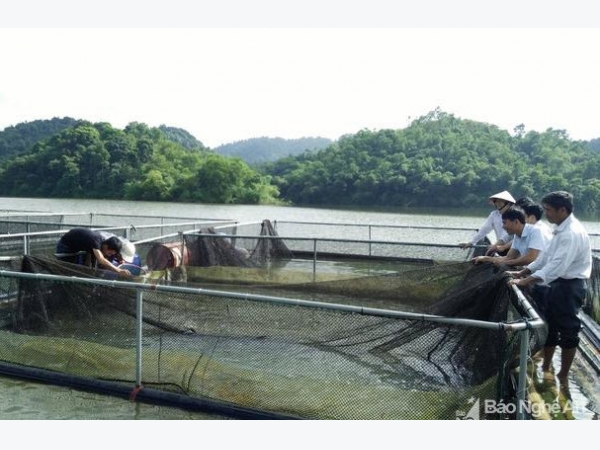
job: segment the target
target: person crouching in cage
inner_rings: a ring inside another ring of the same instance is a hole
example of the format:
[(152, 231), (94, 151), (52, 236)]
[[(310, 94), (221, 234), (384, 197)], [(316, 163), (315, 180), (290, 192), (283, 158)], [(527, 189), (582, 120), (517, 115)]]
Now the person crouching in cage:
[(56, 248), (56, 256), (59, 260), (93, 267), (97, 264), (102, 268), (124, 276), (131, 276), (130, 271), (113, 265), (110, 259), (121, 251), (122, 243), (116, 236), (105, 238), (100, 232), (85, 228), (73, 228), (63, 235), (58, 242)]

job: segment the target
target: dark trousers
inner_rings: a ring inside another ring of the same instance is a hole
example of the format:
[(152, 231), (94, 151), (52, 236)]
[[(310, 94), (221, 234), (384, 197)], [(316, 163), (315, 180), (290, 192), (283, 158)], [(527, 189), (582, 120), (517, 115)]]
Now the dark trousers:
[(579, 333), (581, 329), (581, 322), (579, 315), (586, 293), (586, 282), (582, 279), (566, 279), (560, 278), (545, 286), (536, 286), (532, 291), (532, 295), (541, 316), (548, 324), (548, 335), (545, 346), (559, 346), (565, 349), (576, 348), (579, 343)]
[(84, 265), (86, 264), (86, 259), (88, 254), (83, 252), (74, 252), (60, 242), (57, 244), (56, 251), (57, 259), (62, 261), (71, 263), (75, 264)]

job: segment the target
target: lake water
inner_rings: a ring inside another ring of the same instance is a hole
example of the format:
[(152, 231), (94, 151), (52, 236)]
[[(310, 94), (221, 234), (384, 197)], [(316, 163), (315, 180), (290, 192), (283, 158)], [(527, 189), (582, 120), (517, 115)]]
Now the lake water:
[(260, 205), (218, 205), (156, 202), (111, 201), (101, 200), (29, 199), (0, 198), (0, 210), (15, 210), (19, 211), (97, 213), (127, 215), (151, 215), (155, 216), (236, 220), (243, 222), (261, 221), (265, 219), (276, 220), (330, 222), (355, 223), (398, 224), (433, 226), (469, 226), (472, 221), (483, 222), (483, 217), (474, 214), (470, 218), (468, 212), (444, 215), (444, 211), (438, 211), (434, 214), (429, 214), (364, 211)]
[[(206, 219), (236, 220), (242, 222), (258, 222), (265, 219), (290, 221), (346, 223), (446, 227), (478, 228), (492, 209), (483, 208), (476, 210), (445, 210), (437, 209), (400, 211), (396, 210), (384, 211), (375, 211), (259, 205), (219, 205), (161, 202), (155, 202), (103, 200), (7, 198), (0, 198), (0, 212), (7, 210), (64, 213), (87, 213), (129, 215), (144, 215)], [(600, 221), (580, 218), (589, 233), (600, 233)]]
[[(212, 219), (235, 220), (241, 222), (259, 222), (265, 219), (287, 221), (347, 223), (444, 227), (475, 228), (481, 225), (490, 210), (470, 211), (436, 211), (406, 212), (396, 211), (384, 212), (293, 207), (283, 206), (232, 205), (215, 205), (93, 200), (33, 199), (0, 198), (0, 211), (17, 211), (67, 213), (87, 213), (129, 215), (145, 215), (199, 219)], [(186, 412), (177, 409), (134, 403), (122, 399), (87, 393), (65, 388), (0, 378), (0, 419), (201, 419), (214, 418), (202, 414)], [(600, 233), (600, 227), (597, 221), (583, 221), (589, 233)]]

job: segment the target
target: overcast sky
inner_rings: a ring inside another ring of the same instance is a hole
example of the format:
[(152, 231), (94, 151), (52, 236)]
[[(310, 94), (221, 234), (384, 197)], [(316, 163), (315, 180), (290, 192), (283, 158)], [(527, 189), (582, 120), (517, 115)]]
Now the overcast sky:
[(528, 130), (565, 129), (573, 139), (600, 138), (600, 28), (370, 28), (0, 28), (0, 129), (26, 121), (65, 116), (97, 122), (108, 122), (119, 129), (134, 121), (152, 126), (167, 125), (185, 129), (209, 147), (261, 136), (291, 138), (323, 136), (332, 139), (364, 129), (404, 128), (414, 119), (438, 107), (458, 117), (490, 123), (510, 131), (521, 123)]

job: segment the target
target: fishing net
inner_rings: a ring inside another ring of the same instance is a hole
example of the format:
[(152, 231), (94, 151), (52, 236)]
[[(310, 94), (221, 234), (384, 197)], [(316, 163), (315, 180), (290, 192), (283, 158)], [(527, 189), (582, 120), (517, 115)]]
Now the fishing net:
[(596, 323), (600, 324), (600, 257), (593, 255), (592, 273), (591, 274), (590, 279), (587, 284), (587, 294), (584, 302), (583, 309)]
[[(464, 262), (442, 262), (428, 259), (338, 260), (319, 265), (313, 260), (300, 261), (283, 241), (274, 237), (274, 230), (263, 222), (261, 234), (249, 245), (250, 238), (222, 236), (210, 228), (184, 238), (189, 253), (186, 277), (178, 280), (154, 277), (155, 271), (134, 279), (135, 283), (114, 283), (115, 274), (43, 257), (22, 257), (20, 271), (25, 274), (60, 275), (51, 279), (31, 277), (18, 278), (16, 301), (12, 304), (11, 325), (0, 332), (0, 359), (9, 363), (70, 374), (79, 378), (134, 383), (136, 371), (136, 303), (142, 296), (142, 384), (186, 397), (209, 399), (259, 412), (311, 419), (453, 419), (464, 414), (471, 398), (509, 400), (514, 396), (511, 370), (517, 366), (518, 335), (499, 326), (480, 328), (457, 321), (443, 324), (434, 317), (481, 320), (495, 324), (521, 320), (522, 314), (501, 268)], [(530, 343), (532, 353), (544, 337), (533, 333)], [(248, 250), (234, 257), (236, 247)], [(393, 312), (419, 313), (407, 317)]]

